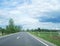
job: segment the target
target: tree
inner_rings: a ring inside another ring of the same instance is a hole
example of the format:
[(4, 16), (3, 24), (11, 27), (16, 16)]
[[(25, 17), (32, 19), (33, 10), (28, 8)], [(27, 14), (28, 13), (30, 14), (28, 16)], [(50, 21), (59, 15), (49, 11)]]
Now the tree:
[(6, 33), (14, 33), (15, 32), (14, 25), (15, 27), (13, 19), (11, 19), (10, 18), (9, 23), (6, 27)]
[(36, 30), (40, 32), (42, 30), (39, 28)]
[(14, 33), (15, 32), (14, 25), (15, 27), (13, 19), (10, 19), (9, 21), (9, 25), (7, 26), (8, 32), (9, 33)]
[(5, 28), (4, 30), (1, 26), (0, 29), (1, 34), (2, 32), (2, 36), (4, 32), (5, 34)]
[(7, 27), (6, 25), (6, 34), (9, 34), (11, 32), (8, 25)]
[(0, 33), (2, 29), (0, 26)]
[(9, 27), (12, 28), (15, 26), (14, 23), (13, 19), (10, 19), (9, 22)]
[(21, 28), (23, 27), (19, 26), (15, 26), (15, 31), (17, 32), (21, 31)]
[(13, 33), (21, 31), (21, 27), (20, 26), (16, 26), (14, 23), (13, 19), (11, 19), (10, 18), (9, 23), (6, 27), (6, 33)]

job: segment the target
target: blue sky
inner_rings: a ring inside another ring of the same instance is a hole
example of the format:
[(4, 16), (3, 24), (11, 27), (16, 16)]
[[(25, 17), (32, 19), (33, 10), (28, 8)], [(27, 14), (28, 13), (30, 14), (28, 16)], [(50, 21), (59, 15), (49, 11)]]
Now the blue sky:
[(46, 29), (60, 29), (60, 0), (0, 0), (0, 26), (4, 27), (4, 26), (8, 25), (8, 20), (11, 18), (13, 18), (15, 22), (16, 25), (23, 25), (21, 26), (25, 29), (29, 28), (30, 29), (38, 28), (38, 27)]

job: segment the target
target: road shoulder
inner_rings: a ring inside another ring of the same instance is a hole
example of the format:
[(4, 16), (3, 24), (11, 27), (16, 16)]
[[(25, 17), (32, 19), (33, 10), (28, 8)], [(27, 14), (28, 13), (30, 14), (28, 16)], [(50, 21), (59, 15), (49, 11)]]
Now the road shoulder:
[(47, 46), (58, 46), (54, 44), (43, 39), (35, 36), (36, 35), (33, 35), (28, 32), (27, 32), (29, 35), (36, 39), (38, 39), (38, 41), (39, 41), (46, 45)]

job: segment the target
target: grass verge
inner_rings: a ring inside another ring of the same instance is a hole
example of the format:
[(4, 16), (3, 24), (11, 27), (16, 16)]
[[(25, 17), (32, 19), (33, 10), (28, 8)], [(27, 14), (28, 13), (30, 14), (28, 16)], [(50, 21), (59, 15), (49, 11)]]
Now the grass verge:
[(32, 34), (36, 36), (44, 39), (48, 41), (57, 45), (58, 46), (60, 46), (60, 34), (57, 32), (29, 32)]

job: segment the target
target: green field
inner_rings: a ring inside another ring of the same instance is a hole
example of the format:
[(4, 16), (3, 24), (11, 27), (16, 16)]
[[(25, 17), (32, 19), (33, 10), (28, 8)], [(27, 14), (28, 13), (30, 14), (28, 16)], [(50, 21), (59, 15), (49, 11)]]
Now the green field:
[(57, 45), (58, 46), (60, 46), (60, 34), (57, 32), (29, 32), (32, 34), (36, 36), (44, 39), (48, 41)]

